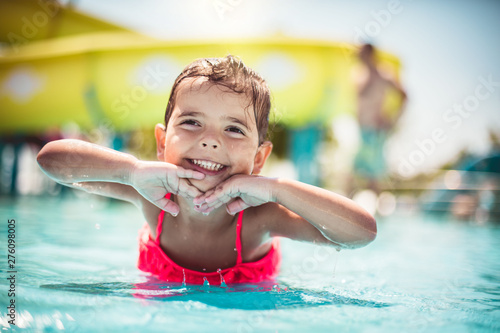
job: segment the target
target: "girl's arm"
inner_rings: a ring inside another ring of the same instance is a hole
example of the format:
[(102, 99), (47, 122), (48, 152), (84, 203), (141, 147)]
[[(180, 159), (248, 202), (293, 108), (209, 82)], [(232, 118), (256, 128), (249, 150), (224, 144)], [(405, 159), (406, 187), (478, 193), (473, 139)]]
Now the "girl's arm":
[(198, 190), (187, 182), (186, 178), (202, 179), (204, 175), (194, 171), (185, 169), (163, 162), (157, 162), (141, 161), (131, 155), (79, 140), (57, 140), (49, 143), (42, 148), (37, 157), (37, 161), (41, 168), (50, 178), (62, 184), (90, 192), (128, 201), (141, 207), (144, 199), (173, 214), (179, 213), (178, 206), (173, 202), (164, 198), (167, 193), (179, 194), (188, 197), (194, 197), (201, 194)]
[(352, 248), (360, 247), (366, 245), (375, 239), (377, 232), (376, 222), (373, 216), (353, 201), (345, 197), (324, 189), (296, 181), (284, 179), (275, 179), (273, 186), (273, 202), (277, 203), (289, 209), (303, 218), (319, 230), (325, 238), (343, 247)]
[(209, 212), (227, 202), (227, 211), (232, 214), (251, 206), (257, 206), (267, 203), (276, 203), (262, 206), (265, 220), (270, 222), (269, 228), (272, 236), (282, 236), (294, 239), (312, 241), (319, 241), (318, 234), (322, 235), (326, 240), (340, 247), (347, 248), (352, 248), (364, 246), (375, 239), (377, 231), (375, 219), (359, 205), (349, 199), (329, 191), (293, 180), (270, 178), (254, 176), (237, 175), (232, 177), (215, 189), (196, 199), (195, 203), (200, 204), (205, 203), (200, 207), (201, 211)]

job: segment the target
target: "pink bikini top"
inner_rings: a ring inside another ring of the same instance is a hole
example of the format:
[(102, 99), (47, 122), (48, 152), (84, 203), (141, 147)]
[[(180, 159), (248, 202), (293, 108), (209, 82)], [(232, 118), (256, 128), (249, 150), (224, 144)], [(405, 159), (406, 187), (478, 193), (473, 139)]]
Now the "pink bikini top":
[[(269, 252), (262, 258), (254, 262), (242, 262), (241, 230), (243, 215), (243, 211), (239, 213), (236, 229), (236, 242), (235, 246), (237, 253), (237, 260), (235, 266), (213, 272), (202, 272), (189, 269), (183, 267), (174, 262), (163, 250), (160, 245), (160, 238), (165, 211), (161, 211), (158, 217), (156, 240), (152, 238), (147, 222), (139, 232), (139, 249), (138, 268), (145, 272), (151, 273), (162, 280), (170, 282), (183, 282), (187, 284), (204, 284), (206, 280), (211, 285), (221, 285), (224, 281), (226, 284), (235, 283), (254, 283), (273, 279), (277, 277), (279, 271), (281, 260), (281, 254), (279, 242), (277, 238), (273, 239), (272, 246)], [(166, 199), (170, 199), (170, 194), (168, 194)]]

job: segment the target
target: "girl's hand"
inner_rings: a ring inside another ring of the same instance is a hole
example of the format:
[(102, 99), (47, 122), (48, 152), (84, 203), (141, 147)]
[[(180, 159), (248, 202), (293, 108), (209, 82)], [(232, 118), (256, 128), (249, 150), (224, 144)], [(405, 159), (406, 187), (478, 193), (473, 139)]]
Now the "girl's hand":
[(179, 213), (179, 206), (174, 202), (165, 198), (166, 193), (170, 193), (188, 198), (194, 198), (203, 194), (198, 189), (189, 183), (188, 179), (196, 179), (200, 180), (204, 178), (204, 174), (196, 171), (187, 169), (171, 164), (163, 162), (137, 161), (130, 176), (130, 185), (134, 187), (143, 197), (161, 209), (166, 211), (175, 216)]
[(248, 175), (234, 175), (213, 189), (208, 191), (204, 194), (194, 198), (195, 210), (207, 214), (226, 203), (226, 209), (229, 214), (233, 215), (249, 207), (258, 206), (268, 202), (275, 201), (272, 190), (272, 179), (264, 177)]

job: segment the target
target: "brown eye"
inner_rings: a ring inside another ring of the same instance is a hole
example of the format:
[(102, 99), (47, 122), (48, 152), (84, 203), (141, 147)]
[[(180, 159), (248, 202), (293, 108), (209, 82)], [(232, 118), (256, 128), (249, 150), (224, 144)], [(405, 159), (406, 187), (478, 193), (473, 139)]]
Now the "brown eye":
[(245, 135), (245, 134), (240, 128), (236, 127), (229, 127), (227, 130), (227, 131), (243, 135)]
[(182, 122), (181, 121), (181, 125), (188, 125), (197, 126), (199, 125), (196, 121), (192, 120), (186, 120)]

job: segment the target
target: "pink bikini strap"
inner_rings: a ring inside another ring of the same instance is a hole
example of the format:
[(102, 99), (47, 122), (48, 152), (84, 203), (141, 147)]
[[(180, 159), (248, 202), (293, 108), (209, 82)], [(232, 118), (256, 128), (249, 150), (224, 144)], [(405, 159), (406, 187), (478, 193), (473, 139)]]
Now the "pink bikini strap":
[[(158, 215), (158, 219), (156, 232), (156, 236), (155, 243), (159, 245), (160, 243), (160, 237), (162, 230), (162, 226), (164, 218), (165, 211), (161, 210), (160, 214)], [(169, 200), (171, 196), (171, 193), (169, 193), (164, 197)]]
[(236, 229), (236, 240), (237, 260), (237, 264), (243, 263), (242, 262), (242, 253), (241, 236), (241, 232), (243, 215), (243, 211), (241, 211), (238, 216), (237, 224)]

